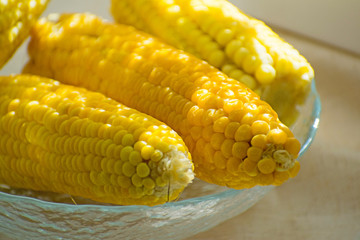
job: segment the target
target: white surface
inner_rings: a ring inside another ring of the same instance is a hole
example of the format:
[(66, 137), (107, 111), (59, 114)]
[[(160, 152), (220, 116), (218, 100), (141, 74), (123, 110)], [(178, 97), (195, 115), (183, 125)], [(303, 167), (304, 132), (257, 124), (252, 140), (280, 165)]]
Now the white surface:
[(327, 43), (347, 50), (360, 55), (360, 0), (344, 0), (340, 1), (336, 0), (251, 0), (229, 0), (248, 14), (264, 21), (269, 25), (280, 27)]

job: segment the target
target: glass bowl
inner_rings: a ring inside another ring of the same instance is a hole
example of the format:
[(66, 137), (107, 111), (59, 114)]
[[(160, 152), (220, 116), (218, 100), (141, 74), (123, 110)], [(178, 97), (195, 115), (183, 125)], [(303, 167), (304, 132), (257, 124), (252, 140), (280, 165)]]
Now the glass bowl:
[[(274, 187), (270, 186), (241, 190), (234, 190), (205, 183), (195, 178), (194, 183), (190, 184), (185, 190), (178, 201), (152, 207), (142, 206), (124, 206), (102, 205), (81, 199), (71, 197), (66, 195), (56, 196), (59, 202), (49, 201), (55, 196), (27, 191), (15, 191), (0, 188), (0, 239), (82, 239), (121, 239), (152, 240), (173, 239), (171, 240), (183, 239), (209, 229), (247, 210), (257, 202)], [(306, 152), (314, 137), (318, 126), (321, 107), (320, 100), (313, 81), (310, 93), (300, 111), (299, 117), (290, 128), (302, 144), (300, 157)], [(50, 2), (47, 10), (43, 15), (53, 12), (79, 11), (87, 11), (95, 13), (105, 18), (111, 19), (108, 12), (109, 3), (100, 4), (97, 0), (76, 1), (64, 0)], [(0, 71), (0, 75), (7, 75), (20, 72), (22, 67), (27, 62), (26, 41), (4, 68)]]
[[(170, 239), (174, 240), (186, 238), (211, 228), (224, 221), (242, 213), (252, 206), (274, 187), (270, 186), (260, 186), (243, 190), (234, 190), (205, 183), (197, 179), (188, 186), (178, 201), (152, 207), (144, 206), (112, 206), (87, 203), (79, 205), (73, 204), (82, 200), (77, 200), (72, 203), (59, 203), (47, 201), (47, 195), (40, 196), (45, 200), (2, 192), (0, 192), (0, 238), (21, 239), (25, 236), (29, 239), (53, 239), (133, 239), (139, 240), (143, 239), (152, 240)], [(299, 117), (290, 128), (302, 144), (300, 157), (307, 151), (315, 135), (318, 126), (321, 107), (320, 99), (313, 81), (310, 93), (300, 111)]]

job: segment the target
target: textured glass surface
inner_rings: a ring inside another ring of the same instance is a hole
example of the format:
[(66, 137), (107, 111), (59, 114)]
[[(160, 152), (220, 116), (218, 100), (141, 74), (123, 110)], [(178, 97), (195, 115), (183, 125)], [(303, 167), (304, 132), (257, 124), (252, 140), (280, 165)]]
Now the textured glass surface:
[[(143, 239), (152, 240), (170, 239), (174, 240), (182, 239), (208, 229), (243, 212), (252, 206), (274, 187), (257, 187), (245, 190), (231, 190), (206, 183), (197, 180), (184, 191), (179, 201), (153, 207), (139, 206), (116, 206), (96, 205), (92, 203), (80, 204), (81, 199), (75, 199), (76, 205), (70, 201), (71, 199), (67, 196), (69, 203), (58, 203), (47, 201), (51, 196), (38, 196), (41, 200), (34, 198), (0, 192), (0, 239), (115, 239)], [(296, 136), (302, 143), (301, 156), (309, 147), (315, 135), (319, 121), (321, 107), (319, 97), (313, 81), (311, 93), (300, 110), (300, 115), (296, 122), (291, 128)], [(32, 192), (24, 193), (19, 194), (31, 196)]]

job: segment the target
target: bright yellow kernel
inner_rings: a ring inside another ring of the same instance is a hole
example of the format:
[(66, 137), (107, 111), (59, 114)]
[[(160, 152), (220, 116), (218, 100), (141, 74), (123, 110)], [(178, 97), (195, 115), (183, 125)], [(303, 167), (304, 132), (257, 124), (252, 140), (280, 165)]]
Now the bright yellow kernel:
[(240, 123), (238, 122), (231, 122), (226, 126), (225, 131), (224, 133), (226, 138), (230, 138), (234, 139), (235, 133), (236, 133), (238, 128), (240, 127)]
[(219, 32), (218, 33), (216, 37), (216, 40), (219, 44), (224, 46), (225, 45), (231, 40), (232, 40), (234, 36), (234, 32), (230, 29), (223, 29)]
[(269, 64), (261, 64), (257, 69), (255, 72), (255, 76), (258, 81), (263, 85), (272, 83), (274, 81), (276, 74), (276, 72), (274, 68)]
[(129, 162), (135, 166), (140, 163), (142, 162), (142, 158), (140, 152), (136, 151), (132, 151), (129, 156)]
[(221, 169), (225, 169), (226, 167), (226, 158), (220, 151), (216, 151), (214, 157), (214, 163), (216, 167), (217, 168)]
[(135, 142), (133, 135), (128, 133), (129, 134), (125, 134), (122, 139), (122, 145), (125, 146), (132, 146)]
[(253, 122), (251, 126), (252, 134), (254, 135), (263, 134), (267, 134), (270, 130), (270, 125), (266, 122), (262, 120), (257, 120)]
[(235, 142), (234, 140), (230, 139), (225, 139), (221, 146), (221, 153), (227, 158), (231, 157), (232, 155), (232, 151), (233, 145)]
[(147, 146), (143, 146), (141, 149), (141, 155), (143, 159), (147, 160), (151, 159), (151, 157), (155, 150), (154, 147), (150, 146), (151, 145), (145, 145)]
[(215, 133), (211, 138), (210, 143), (212, 147), (216, 150), (220, 150), (222, 144), (225, 139), (225, 138), (224, 134), (219, 133)]
[(129, 157), (131, 153), (132, 151), (133, 153), (133, 148), (131, 146), (127, 146), (123, 148), (122, 148), (120, 153), (120, 157), (122, 161), (129, 161)]
[(136, 170), (135, 171), (135, 166), (129, 163), (130, 162), (125, 162), (122, 167), (122, 171), (125, 176), (130, 177), (134, 174)]
[(296, 138), (290, 137), (292, 138), (287, 138), (286, 142), (284, 146), (286, 151), (287, 151), (295, 158), (297, 157), (299, 152), (301, 148), (301, 144)]
[(241, 122), (241, 124), (247, 124), (252, 125), (252, 124), (256, 119), (254, 115), (252, 113), (248, 112), (242, 117)]
[(237, 129), (234, 136), (236, 141), (244, 141), (248, 142), (251, 139), (253, 135), (252, 136), (251, 126), (247, 124), (243, 124)]
[(247, 151), (247, 155), (249, 159), (256, 162), (260, 160), (262, 156), (263, 150), (257, 147), (251, 146), (253, 147), (249, 147)]
[(267, 136), (268, 141), (269, 141), (275, 144), (285, 144), (287, 139), (287, 135), (283, 130), (279, 129), (273, 129), (271, 130), (270, 130)]
[(248, 56), (250, 54), (249, 50), (243, 47), (239, 47), (236, 51), (233, 57), (233, 59), (235, 63), (238, 67), (241, 67), (242, 66), (244, 61), (245, 61), (247, 55)]
[(265, 149), (265, 148), (267, 144), (267, 142), (266, 135), (262, 134), (259, 134), (255, 136), (251, 139), (251, 145), (257, 147), (261, 149)]
[(139, 163), (136, 168), (136, 171), (137, 175), (143, 178), (147, 177), (150, 173), (150, 169), (146, 163)]
[(148, 189), (154, 189), (155, 187), (155, 183), (153, 179), (152, 181), (152, 179), (148, 177), (142, 180), (142, 182), (143, 186)]
[(162, 152), (165, 153), (171, 150), (170, 149), (170, 148), (168, 143), (161, 141), (160, 141), (154, 146)]
[(157, 149), (152, 153), (151, 157), (151, 161), (156, 162), (160, 161), (163, 157), (163, 153), (159, 150)]
[(276, 165), (275, 161), (271, 158), (263, 158), (265, 159), (261, 159), (257, 164), (259, 171), (264, 174), (269, 174), (275, 171)]
[(232, 155), (237, 158), (242, 159), (246, 157), (247, 155), (247, 151), (250, 146), (247, 142), (236, 142), (233, 144), (232, 151)]
[(238, 110), (241, 110), (243, 108), (243, 104), (241, 100), (235, 99), (227, 99), (223, 101), (225, 102), (224, 103), (223, 108), (225, 112), (231, 114), (231, 112)]
[(227, 125), (230, 121), (228, 117), (224, 116), (222, 117), (221, 117), (214, 122), (213, 128), (214, 132), (221, 133), (223, 133), (224, 132)]

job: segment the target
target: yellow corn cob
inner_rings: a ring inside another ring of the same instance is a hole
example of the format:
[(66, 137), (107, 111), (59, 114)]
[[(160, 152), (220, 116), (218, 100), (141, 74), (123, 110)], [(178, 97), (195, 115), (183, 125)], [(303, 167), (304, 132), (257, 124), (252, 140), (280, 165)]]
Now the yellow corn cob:
[(129, 108), (99, 93), (91, 92), (78, 87), (63, 85), (56, 81), (29, 75), (17, 75), (6, 77), (0, 77), (0, 183), (11, 187), (71, 194), (102, 202), (126, 205), (138, 204), (145, 205), (155, 205), (176, 199), (185, 186), (193, 180), (192, 164), (187, 149), (182, 140), (172, 129), (152, 117)]
[(314, 76), (313, 69), (303, 56), (296, 50), (282, 39), (261, 21), (250, 17), (241, 12), (233, 5), (225, 0), (112, 0), (111, 9), (112, 14), (117, 22), (132, 25), (139, 29), (155, 35), (170, 44), (193, 54), (215, 66), (231, 77), (238, 80), (257, 92), (260, 96), (272, 106), (279, 115), (281, 120), (289, 124), (296, 119), (296, 106), (302, 102), (310, 88), (310, 83)]
[(0, 3), (0, 70), (6, 62), (11, 58), (15, 51), (28, 36), (31, 26), (35, 23), (37, 19), (45, 9), (49, 1), (50, 0), (1, 0)]
[(296, 159), (301, 145), (286, 126), (279, 121), (277, 115), (267, 103), (260, 100), (258, 96), (244, 85), (230, 78), (207, 63), (193, 56), (164, 44), (152, 37), (129, 26), (107, 23), (91, 14), (76, 14), (74, 15), (50, 16), (50, 20), (43, 19), (34, 27), (28, 49), (31, 59), (23, 71), (53, 77), (65, 83), (77, 85), (101, 92), (129, 106), (153, 116), (169, 125), (183, 138), (192, 155), (197, 177), (206, 181), (238, 189), (251, 187), (258, 185), (280, 184), (289, 178), (296, 175), (299, 165)]

